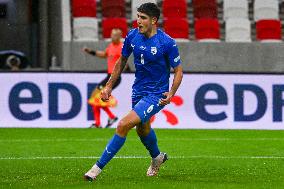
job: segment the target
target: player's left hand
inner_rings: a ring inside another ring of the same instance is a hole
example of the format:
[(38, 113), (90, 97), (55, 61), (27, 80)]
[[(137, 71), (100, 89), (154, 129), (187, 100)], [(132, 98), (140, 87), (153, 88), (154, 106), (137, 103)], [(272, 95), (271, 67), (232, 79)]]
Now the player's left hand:
[(159, 101), (159, 105), (164, 106), (168, 104), (170, 104), (172, 97), (172, 96), (169, 92), (166, 92), (162, 94), (166, 97), (165, 98), (161, 98)]

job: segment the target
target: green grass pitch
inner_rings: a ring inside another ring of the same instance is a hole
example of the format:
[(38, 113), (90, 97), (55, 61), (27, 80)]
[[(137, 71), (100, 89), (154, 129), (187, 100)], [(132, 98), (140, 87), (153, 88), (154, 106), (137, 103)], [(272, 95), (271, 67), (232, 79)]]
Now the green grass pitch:
[(251, 189), (272, 188), (284, 188), (284, 131), (227, 130), (168, 130), (156, 129), (160, 150), (168, 153), (169, 159), (162, 167), (157, 177), (146, 177), (146, 171), (150, 163), (148, 153), (136, 135), (134, 130), (129, 133), (125, 144), (113, 160), (108, 164), (95, 182), (87, 182), (83, 180), (83, 175), (96, 161), (101, 154), (115, 130), (110, 129), (14, 129), (0, 129), (0, 188), (54, 189), (113, 188), (183, 188), (210, 189), (247, 188)]

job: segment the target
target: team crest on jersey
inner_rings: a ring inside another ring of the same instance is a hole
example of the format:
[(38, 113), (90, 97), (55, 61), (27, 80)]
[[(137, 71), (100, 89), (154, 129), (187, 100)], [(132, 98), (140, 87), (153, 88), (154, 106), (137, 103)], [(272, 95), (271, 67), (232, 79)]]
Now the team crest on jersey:
[(145, 50), (147, 48), (144, 46), (140, 46), (141, 51), (142, 50)]
[(154, 56), (157, 52), (157, 48), (155, 47), (151, 47), (151, 52)]

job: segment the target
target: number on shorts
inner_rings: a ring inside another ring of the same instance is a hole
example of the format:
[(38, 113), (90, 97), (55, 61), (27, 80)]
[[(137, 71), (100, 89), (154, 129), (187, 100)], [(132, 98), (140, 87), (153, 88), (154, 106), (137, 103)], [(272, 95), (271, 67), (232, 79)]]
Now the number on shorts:
[(152, 105), (147, 109), (147, 113), (151, 113), (153, 111), (154, 105)]

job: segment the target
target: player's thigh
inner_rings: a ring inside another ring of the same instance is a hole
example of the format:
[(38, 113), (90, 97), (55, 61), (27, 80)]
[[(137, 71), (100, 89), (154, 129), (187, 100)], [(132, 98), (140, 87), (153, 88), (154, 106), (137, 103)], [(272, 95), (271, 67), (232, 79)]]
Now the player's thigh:
[(133, 109), (137, 114), (140, 118), (142, 124), (143, 124), (149, 121), (151, 117), (157, 113), (162, 109), (164, 108), (164, 106), (160, 106), (159, 103), (159, 98), (155, 96), (149, 96), (142, 98), (138, 103), (137, 102), (133, 108)]
[(143, 124), (141, 123), (136, 126), (136, 131), (138, 135), (144, 137), (148, 135), (151, 129), (150, 120), (149, 120), (144, 123)]
[(130, 112), (119, 121), (117, 129), (117, 132), (123, 134), (127, 133), (129, 130), (137, 125), (139, 125), (141, 121), (140, 118), (135, 111), (131, 110)]

